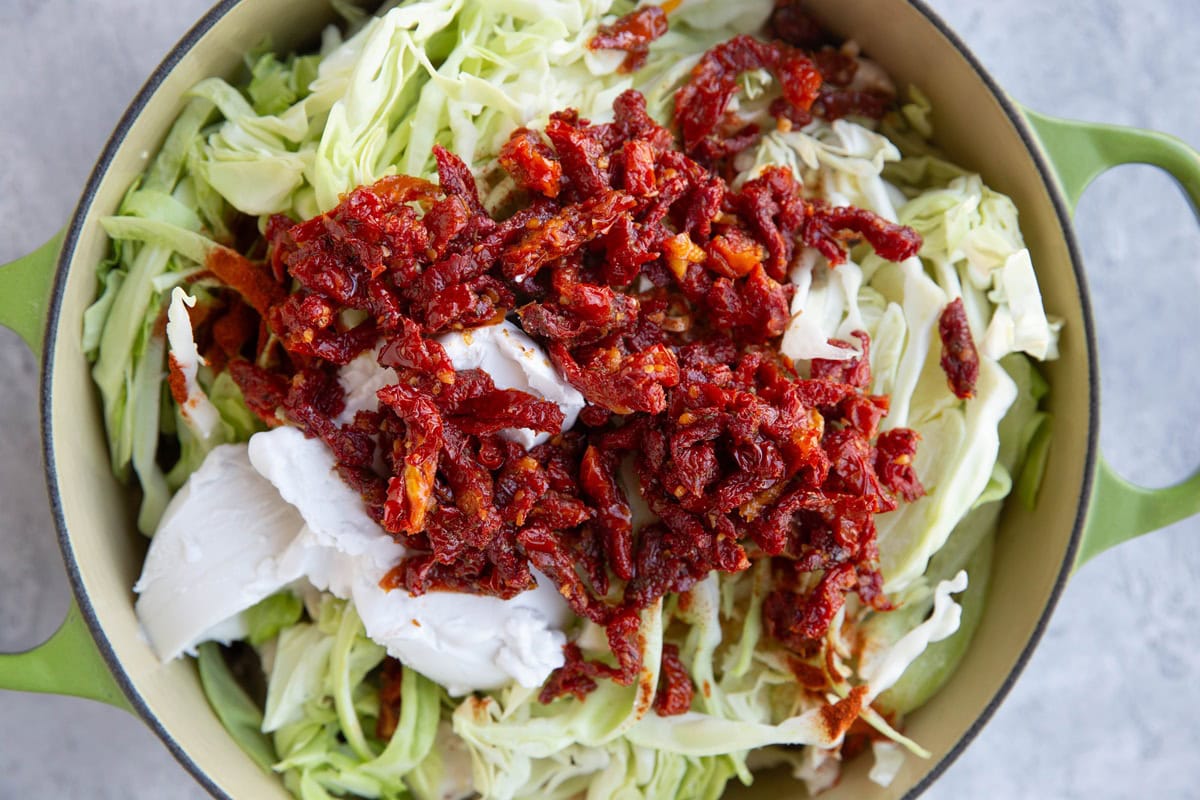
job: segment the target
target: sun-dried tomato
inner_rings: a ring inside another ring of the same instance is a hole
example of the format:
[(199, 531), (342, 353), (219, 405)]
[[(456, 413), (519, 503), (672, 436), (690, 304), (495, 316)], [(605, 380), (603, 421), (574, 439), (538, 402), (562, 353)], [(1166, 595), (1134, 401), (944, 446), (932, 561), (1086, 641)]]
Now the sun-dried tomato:
[(264, 264), (253, 262), (236, 252), (225, 247), (217, 247), (210, 251), (204, 266), (223, 283), (238, 292), (245, 301), (261, 315), (265, 315), (269, 307), (283, 299), (286, 293), (281, 283), (273, 277)]
[(840, 50), (829, 48), (824, 48), (813, 53), (812, 58), (825, 83), (838, 87), (848, 86), (853, 80), (858, 68), (858, 59)]
[(706, 293), (703, 304), (712, 316), (712, 323), (720, 330), (743, 340), (756, 343), (776, 338), (784, 332), (791, 317), (789, 307), (792, 290), (768, 276), (762, 266), (755, 266), (747, 278), (736, 282), (726, 278), (717, 278)]
[[(859, 354), (843, 360), (815, 358), (811, 360), (810, 374), (813, 379), (825, 379), (860, 388), (868, 387), (871, 381), (870, 362), (870, 340), (864, 331), (855, 331), (851, 334), (860, 341)], [(840, 348), (853, 349), (849, 343), (831, 339), (830, 344)]]
[(621, 217), (604, 237), (605, 257), (602, 269), (602, 276), (606, 283), (615, 288), (625, 288), (636, 278), (644, 265), (659, 258), (659, 254), (655, 247), (657, 237), (627, 215)]
[(488, 547), (482, 551), (464, 547), (460, 552), (460, 558), (451, 564), (439, 562), (432, 553), (419, 553), (407, 557), (388, 573), (379, 585), (386, 590), (405, 590), (416, 596), (432, 591), (450, 591), (485, 595), (508, 599), (537, 587), (527, 561), (516, 551), (511, 536), (499, 535), (494, 537)]
[[(698, 163), (710, 165), (729, 164), (732, 158), (760, 141), (761, 137), (761, 127), (754, 122), (736, 128), (720, 137), (711, 136), (704, 139), (690, 152)], [(772, 107), (771, 114), (779, 117)], [(723, 176), (729, 178), (728, 173)]]
[(942, 343), (942, 354), (939, 363), (947, 376), (950, 387), (955, 396), (964, 399), (973, 398), (975, 385), (979, 374), (979, 356), (969, 326), (962, 300), (960, 296), (947, 305), (939, 317), (939, 333)]
[(469, 167), (456, 155), (439, 145), (434, 144), (433, 151), (438, 171), (440, 186), (447, 196), (456, 197), (462, 200), (472, 215), (487, 216), (479, 196), (478, 187), (474, 176)]
[(580, 649), (574, 642), (564, 644), (565, 664), (553, 672), (541, 689), (538, 700), (543, 704), (548, 704), (559, 698), (569, 694), (582, 701), (599, 686), (594, 677), (596, 670), (596, 663), (585, 660)]
[(580, 364), (564, 345), (556, 343), (550, 347), (551, 359), (571, 384), (582, 393), (587, 400), (618, 414), (629, 414), (635, 412), (658, 414), (666, 407), (665, 388), (678, 384), (679, 374), (674, 354), (664, 346), (657, 345), (635, 354), (623, 354), (615, 347), (597, 348)]
[(894, 101), (894, 97), (889, 93), (877, 90), (862, 90), (836, 89), (821, 92), (815, 106), (824, 119), (835, 120), (850, 116), (857, 116), (877, 120), (882, 118)]
[(739, 35), (709, 50), (693, 70), (689, 81), (675, 96), (675, 114), (680, 126), (686, 151), (692, 150), (705, 138), (715, 131), (730, 101), (737, 90), (737, 78), (741, 73), (756, 69), (767, 69), (777, 78), (788, 101), (802, 109), (808, 109), (817, 98), (822, 82), (821, 76), (811, 60), (802, 52), (782, 43), (766, 43), (747, 35)]
[(806, 49), (816, 49), (827, 41), (827, 35), (818, 22), (804, 10), (801, 0), (778, 0), (769, 20), (769, 27), (774, 36), (793, 46)]
[(607, 625), (612, 618), (612, 609), (599, 595), (586, 585), (576, 568), (576, 556), (563, 540), (541, 526), (529, 526), (521, 530), (517, 537), (531, 564), (554, 582), (560, 594), (577, 615), (602, 625)]
[(333, 420), (344, 410), (344, 394), (335, 374), (328, 364), (316, 362), (294, 373), (279, 406), (284, 415), (311, 437), (320, 438), (331, 450), (337, 462), (351, 468), (365, 468), (373, 463), (376, 444), (370, 433), (352, 425), (340, 425)]
[(657, 186), (657, 180), (655, 172), (655, 149), (649, 142), (641, 139), (634, 139), (624, 142), (618, 163), (622, 177), (622, 183), (625, 191), (639, 198), (649, 197), (655, 193)]
[(282, 259), (288, 274), (310, 290), (350, 307), (368, 309), (370, 300), (368, 286), (390, 270), (406, 278), (415, 274), (416, 259), (429, 249), (429, 235), (414, 209), (404, 201), (409, 198), (426, 197), (432, 190), (397, 180), (399, 175), (369, 187), (356, 188), (331, 212), (295, 226), (286, 232), (286, 242), (276, 244), (285, 250)]
[(741, 228), (729, 228), (722, 233), (712, 238), (708, 244), (708, 268), (718, 274), (731, 279), (742, 277), (764, 261), (766, 254), (764, 248)]
[(635, 680), (642, 665), (642, 650), (644, 640), (640, 633), (640, 617), (636, 610), (625, 608), (617, 612), (606, 626), (607, 639), (611, 651), (617, 661), (617, 668), (610, 677), (619, 685), (631, 685)]
[(498, 161), (522, 188), (539, 193), (549, 198), (557, 197), (561, 187), (562, 166), (554, 152), (543, 142), (538, 134), (526, 128), (520, 128), (513, 132), (501, 150)]
[(406, 425), (406, 437), (396, 442), (393, 457), (399, 468), (389, 482), (383, 522), (384, 529), (397, 534), (414, 534), (423, 531), (426, 514), (432, 501), (435, 473), (443, 440), (441, 416), (431, 399), (422, 393), (402, 384), (394, 384), (378, 391), (379, 400), (390, 407)]
[(668, 643), (663, 646), (659, 683), (654, 703), (655, 712), (660, 716), (671, 716), (685, 713), (690, 709), (694, 693), (694, 688), (690, 675), (679, 656), (679, 651), (676, 645)]
[(916, 431), (908, 428), (895, 428), (880, 434), (876, 442), (876, 470), (883, 485), (906, 501), (912, 502), (924, 495), (924, 489), (916, 473), (913, 460), (920, 437)]
[(367, 322), (345, 331), (338, 330), (334, 307), (328, 299), (316, 294), (296, 293), (269, 309), (266, 319), (268, 326), (289, 353), (320, 359), (336, 365), (345, 364), (374, 345), (380, 333), (372, 322)]
[(582, 459), (579, 478), (583, 494), (594, 504), (597, 514), (596, 523), (601, 535), (608, 563), (617, 577), (627, 581), (633, 578), (633, 536), (631, 508), (617, 477), (619, 458), (617, 453), (589, 446)]
[(571, 193), (577, 200), (594, 197), (611, 189), (611, 182), (608, 172), (609, 160), (607, 151), (596, 127), (589, 126), (575, 114), (560, 113), (552, 114), (544, 132), (552, 144), (562, 166)]
[(530, 228), (520, 241), (506, 249), (501, 257), (505, 276), (519, 284), (527, 280), (548, 264), (570, 255), (589, 242), (606, 233), (622, 215), (636, 205), (636, 200), (622, 192), (609, 191), (565, 208), (551, 219)]
[(269, 372), (244, 359), (234, 358), (228, 363), (227, 370), (239, 388), (249, 409), (265, 423), (272, 427), (279, 425), (281, 421), (277, 414), (287, 394), (288, 382), (283, 376)]
[(890, 405), (890, 398), (885, 395), (860, 395), (845, 397), (837, 408), (838, 415), (845, 420), (846, 424), (867, 439), (875, 438), (881, 422), (888, 412)]
[[(339, 475), (351, 489), (359, 493), (362, 498), (368, 514), (377, 522), (382, 521), (383, 507), (386, 501), (387, 482), (371, 467), (355, 467), (339, 463), (337, 469)], [(369, 426), (372, 432), (378, 429), (373, 426)]]
[(649, 143), (658, 151), (666, 151), (674, 147), (675, 141), (674, 135), (655, 120), (648, 114), (646, 99), (642, 93), (631, 88), (618, 95), (613, 104), (614, 118), (613, 125), (625, 140), (641, 139)]
[(876, 513), (883, 513), (895, 509), (895, 504), (884, 490), (875, 469), (875, 455), (870, 444), (857, 430), (848, 427), (827, 432), (824, 447), (830, 458), (830, 475), (826, 484), (838, 492), (867, 499), (872, 502)]
[(806, 202), (807, 211), (802, 234), (804, 243), (819, 250), (834, 266), (846, 260), (847, 234), (860, 236), (870, 243), (878, 255), (890, 261), (902, 261), (916, 255), (922, 244), (921, 236), (912, 228), (892, 223), (872, 211), (850, 206), (830, 206), (820, 199)]
[(454, 382), (454, 368), (443, 347), (436, 341), (422, 336), (420, 330), (413, 322), (406, 322), (398, 334), (388, 338), (378, 354), (379, 363), (386, 367), (416, 370), (421, 373), (434, 376), (438, 381), (448, 384)]
[(853, 564), (844, 563), (825, 571), (815, 589), (801, 598), (791, 591), (779, 589), (772, 592), (765, 598), (763, 606), (763, 619), (769, 634), (793, 650), (800, 653), (808, 652), (825, 634), (831, 622), (845, 602), (845, 593), (857, 585), (857, 575)]
[(471, 218), (471, 211), (466, 202), (460, 197), (452, 196), (443, 199), (432, 206), (422, 219), (422, 223), (429, 233), (429, 252), (436, 260), (445, 255), (447, 246), (457, 238), (466, 228)]
[(556, 403), (536, 398), (524, 391), (505, 389), (494, 389), (486, 394), (466, 400), (457, 407), (454, 419), (456, 427), (464, 433), (478, 435), (497, 432), (510, 428), (526, 428), (536, 431), (555, 433), (560, 431), (564, 417), (562, 412)]
[(775, 119), (777, 128), (788, 130), (792, 128), (803, 128), (812, 122), (816, 116), (816, 108), (801, 109), (795, 106), (783, 97), (779, 97), (772, 101), (768, 108), (769, 115)]
[(788, 168), (770, 165), (757, 177), (745, 183), (740, 192), (732, 198), (733, 205), (749, 228), (765, 246), (770, 256), (765, 265), (768, 275), (777, 280), (783, 280), (791, 263), (795, 247), (794, 233), (804, 224), (806, 213), (801, 186)]
[(573, 347), (594, 343), (627, 329), (637, 320), (639, 304), (636, 298), (617, 292), (606, 286), (573, 283), (560, 294), (558, 304), (544, 303), (527, 305), (518, 311), (524, 329), (528, 332)]
[(648, 5), (627, 14), (610, 25), (599, 26), (596, 34), (588, 43), (589, 49), (614, 49), (624, 51), (628, 53), (620, 68), (624, 72), (634, 72), (644, 64), (649, 51), (649, 44), (664, 35), (668, 28), (667, 16), (663, 8), (653, 5)]

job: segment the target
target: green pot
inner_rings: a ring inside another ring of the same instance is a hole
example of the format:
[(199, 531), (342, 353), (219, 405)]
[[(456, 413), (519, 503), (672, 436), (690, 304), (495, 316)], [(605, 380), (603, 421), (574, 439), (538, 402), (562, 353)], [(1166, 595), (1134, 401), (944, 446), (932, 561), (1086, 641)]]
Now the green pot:
[[(914, 797), (942, 772), (987, 721), (1026, 663), (1072, 570), (1107, 547), (1200, 512), (1200, 472), (1173, 488), (1146, 491), (1119, 478), (1098, 454), (1098, 374), (1091, 310), (1069, 215), (1083, 190), (1098, 173), (1131, 161), (1160, 166), (1175, 176), (1200, 210), (1200, 155), (1173, 138), (1137, 130), (1063, 121), (1025, 110), (1007, 97), (947, 27), (918, 0), (818, 0), (807, 4), (834, 32), (849, 33), (903, 85), (919, 85), (934, 103), (939, 142), (957, 162), (980, 172), (988, 184), (1016, 200), (1048, 309), (1066, 321), (1059, 360), (1045, 366), (1055, 423), (1040, 500), (1033, 512), (1011, 502), (1003, 513), (996, 541), (991, 596), (971, 647), (946, 687), (908, 720), (906, 732), (935, 754), (928, 762), (911, 758), (886, 790), (868, 782), (862, 758), (851, 764), (829, 799)], [(139, 631), (131, 589), (140, 571), (147, 542), (137, 534), (127, 491), (111, 475), (97, 394), (80, 346), (83, 312), (96, 294), (95, 268), (108, 246), (97, 219), (113, 212), (182, 107), (184, 92), (203, 77), (235, 75), (243, 54), (268, 34), (281, 49), (303, 46), (329, 21), (326, 0), (225, 0), (201, 20), (158, 68), (125, 114), (91, 176), (79, 206), (65, 230), (36, 252), (0, 269), (0, 323), (16, 330), (42, 359), (41, 412), (47, 481), (60, 544), (77, 600), (57, 634), (27, 654), (0, 655), (0, 688), (59, 693), (101, 700), (137, 712), (202, 784), (218, 797), (287, 798), (278, 780), (262, 772), (233, 742), (207, 705), (193, 661), (160, 664)], [(762, 798), (802, 796), (804, 791), (786, 775), (772, 774), (730, 794)]]

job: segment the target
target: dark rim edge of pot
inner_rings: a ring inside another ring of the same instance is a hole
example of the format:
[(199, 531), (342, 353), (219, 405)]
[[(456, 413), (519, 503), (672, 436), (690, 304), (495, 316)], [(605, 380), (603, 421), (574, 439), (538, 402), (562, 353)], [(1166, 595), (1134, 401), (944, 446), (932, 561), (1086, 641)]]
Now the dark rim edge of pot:
[[(90, 175), (70, 221), (59, 256), (47, 316), (41, 372), (40, 403), (44, 467), (53, 518), (70, 583), (81, 612), (112, 675), (140, 717), (164, 743), (178, 762), (214, 797), (231, 800), (157, 719), (124, 669), (98, 621), (95, 609), (86, 593), (64, 517), (54, 456), (51, 385), (54, 365), (54, 336), (57, 332), (68, 270), (87, 212), (110, 165), (136, 119), (167, 76), (207, 32), (241, 0), (220, 0), (181, 38), (145, 82), (119, 120)], [(904, 795), (904, 800), (914, 800), (939, 778), (977, 736), (1015, 684), (1042, 637), (1073, 568), (1091, 498), (1096, 463), (1099, 420), (1099, 383), (1094, 323), (1084, 269), (1070, 214), (1053, 172), (1022, 113), (955, 32), (922, 0), (906, 0), (944, 36), (978, 75), (1016, 129), (1051, 198), (1078, 286), (1088, 364), (1088, 400), (1090, 419), (1080, 500), (1066, 553), (1047, 603), (1007, 678), (964, 734), (918, 783)]]

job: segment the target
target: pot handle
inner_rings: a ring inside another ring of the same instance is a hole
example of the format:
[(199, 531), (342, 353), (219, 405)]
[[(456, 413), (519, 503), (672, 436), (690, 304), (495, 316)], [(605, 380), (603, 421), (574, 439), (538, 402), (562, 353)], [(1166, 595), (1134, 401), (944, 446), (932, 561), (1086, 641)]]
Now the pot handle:
[[(1119, 165), (1135, 163), (1157, 166), (1172, 175), (1186, 194), (1200, 220), (1200, 153), (1178, 139), (1161, 133), (1111, 125), (1063, 120), (1023, 109), (1024, 115), (1035, 131), (1054, 169), (1072, 214), (1086, 187), (1104, 171)], [(1134, 485), (1120, 477), (1102, 455), (1098, 461), (1093, 496), (1075, 565), (1076, 569), (1094, 556), (1120, 543), (1200, 513), (1200, 470), (1176, 485), (1161, 489), (1148, 489)]]
[[(24, 653), (0, 654), (0, 689), (51, 693), (90, 698), (128, 709), (129, 703), (117, 684), (96, 645), (77, 603), (73, 600), (63, 624), (46, 642)], [(7, 265), (0, 266), (0, 324), (15, 331), (37, 356), (41, 354), (46, 316), (58, 256), (63, 236), (61, 231), (36, 251)]]
[(125, 710), (131, 710), (130, 703), (118, 685), (97, 646), (74, 598), (64, 622), (46, 642), (26, 652), (14, 654), (0, 654), (0, 690), (13, 690), (73, 696), (100, 701)]
[(0, 324), (13, 330), (23, 339), (36, 356), (41, 357), (46, 316), (55, 273), (55, 267), (63, 239), (61, 230), (34, 252), (0, 267)]

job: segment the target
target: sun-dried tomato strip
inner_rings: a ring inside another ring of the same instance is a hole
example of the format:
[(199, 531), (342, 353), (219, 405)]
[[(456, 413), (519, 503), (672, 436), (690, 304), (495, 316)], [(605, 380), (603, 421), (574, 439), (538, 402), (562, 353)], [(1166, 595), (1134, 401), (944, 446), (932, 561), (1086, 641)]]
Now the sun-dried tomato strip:
[(265, 264), (253, 262), (233, 250), (221, 246), (211, 249), (206, 259), (205, 268), (210, 271), (223, 283), (237, 291), (247, 303), (262, 316), (266, 316), (268, 308), (286, 297), (286, 292), (281, 284), (275, 281)]
[(620, 69), (625, 72), (635, 71), (645, 63), (650, 43), (664, 35), (668, 28), (667, 16), (663, 8), (653, 5), (648, 5), (631, 12), (620, 18), (612, 24), (599, 27), (596, 34), (588, 43), (589, 49), (614, 49), (626, 51), (628, 54)]
[(979, 374), (979, 356), (969, 326), (962, 299), (956, 297), (942, 312), (939, 319), (939, 333), (943, 347), (940, 364), (947, 377), (952, 392), (959, 398), (966, 399), (973, 397), (975, 385)]
[[(851, 334), (860, 341), (859, 354), (843, 360), (812, 358), (810, 369), (810, 376), (815, 379), (826, 379), (860, 388), (868, 387), (871, 381), (870, 364), (870, 340), (864, 331), (855, 331)], [(849, 343), (837, 340), (829, 340), (831, 345), (847, 349), (853, 349)]]
[(837, 87), (844, 87), (849, 85), (853, 80), (858, 68), (858, 60), (842, 51), (831, 48), (825, 48), (812, 54), (813, 61), (825, 82)]
[(268, 327), (290, 353), (317, 358), (339, 365), (345, 364), (374, 345), (379, 335), (376, 326), (369, 321), (349, 330), (341, 331), (337, 330), (334, 308), (328, 299), (316, 294), (297, 293), (289, 296), (282, 302), (270, 308), (266, 317)]
[(390, 532), (401, 534), (415, 534), (423, 530), (426, 513), (432, 500), (434, 477), (443, 440), (441, 416), (432, 401), (422, 393), (402, 384), (395, 384), (382, 389), (377, 393), (380, 402), (389, 406), (405, 423), (407, 430), (405, 438), (395, 443), (395, 459), (400, 469), (390, 480), (384, 510), (383, 527)]
[(654, 710), (660, 716), (671, 716), (685, 713), (690, 709), (694, 693), (694, 687), (689, 673), (679, 656), (679, 651), (676, 645), (667, 642), (663, 647), (658, 689), (654, 700)]
[(610, 191), (575, 205), (564, 207), (560, 213), (528, 231), (522, 239), (503, 253), (501, 259), (505, 276), (518, 283), (526, 281), (546, 265), (573, 253), (586, 244), (607, 232), (623, 214), (636, 206), (636, 200), (622, 192)]
[(833, 619), (845, 603), (845, 592), (856, 586), (857, 580), (854, 564), (842, 564), (825, 571), (816, 588), (806, 597), (798, 598), (791, 592), (777, 590), (768, 595), (764, 601), (763, 614), (768, 632), (775, 638), (798, 651), (804, 651), (808, 644), (823, 637)]
[(463, 201), (472, 214), (486, 217), (486, 212), (480, 200), (478, 188), (475, 178), (467, 165), (457, 156), (436, 143), (433, 147), (433, 152), (437, 166), (441, 188), (448, 196), (457, 197)]
[(524, 329), (528, 332), (573, 347), (597, 342), (613, 334), (625, 331), (636, 322), (639, 310), (638, 299), (606, 287), (588, 284), (573, 284), (560, 294), (558, 304), (543, 303), (526, 305), (518, 311)]
[(875, 469), (875, 460), (871, 445), (858, 430), (849, 427), (827, 433), (824, 446), (830, 458), (831, 470), (829, 481), (834, 489), (850, 495), (864, 498), (871, 502), (877, 514), (895, 509), (895, 504), (884, 491)]
[(770, 258), (764, 263), (768, 274), (776, 280), (783, 280), (792, 261), (795, 245), (794, 233), (804, 224), (806, 212), (801, 186), (790, 170), (784, 167), (768, 166), (760, 175), (744, 184), (740, 192), (732, 198), (733, 204), (750, 230), (767, 249)]
[(818, 22), (810, 15), (804, 11), (801, 0), (778, 0), (769, 21), (770, 31), (778, 38), (793, 46), (806, 49), (816, 49), (827, 41), (827, 35)]
[(716, 327), (746, 341), (759, 342), (775, 338), (783, 334), (791, 317), (789, 309), (792, 287), (783, 285), (769, 276), (761, 265), (756, 265), (745, 279), (737, 282), (723, 277), (715, 279), (705, 296), (704, 302)]
[(369, 187), (372, 192), (391, 203), (393, 207), (398, 210), (401, 206), (415, 202), (427, 208), (442, 195), (442, 190), (436, 185), (421, 178), (405, 175), (392, 175), (381, 179)]
[(666, 406), (665, 389), (678, 383), (679, 373), (674, 354), (664, 346), (657, 345), (635, 354), (624, 355), (612, 347), (597, 350), (581, 364), (563, 345), (555, 343), (550, 348), (551, 359), (571, 384), (590, 401), (619, 414), (628, 414), (638, 411), (653, 414), (660, 413)]
[(449, 384), (454, 382), (454, 367), (444, 349), (437, 341), (423, 337), (419, 328), (416, 324), (406, 320), (400, 332), (396, 335), (389, 338), (379, 352), (378, 359), (381, 365), (394, 368), (413, 369), (426, 374), (431, 374), (442, 383)]
[(513, 132), (501, 150), (498, 161), (522, 188), (539, 193), (549, 198), (557, 198), (561, 187), (562, 166), (554, 152), (543, 142), (538, 134), (526, 128), (520, 128)]
[(560, 112), (552, 114), (544, 132), (551, 142), (562, 166), (571, 198), (580, 200), (596, 196), (611, 189), (611, 184), (606, 161), (607, 151), (597, 128), (586, 126), (585, 122), (580, 120), (576, 112)]
[(563, 598), (576, 614), (603, 625), (608, 624), (612, 617), (612, 610), (603, 600), (596, 597), (586, 585), (577, 570), (574, 556), (554, 534), (539, 526), (531, 526), (523, 529), (517, 537), (533, 566), (553, 580)]
[(288, 386), (286, 379), (279, 375), (267, 371), (244, 359), (232, 359), (227, 366), (228, 371), (239, 388), (249, 409), (267, 425), (273, 427), (281, 423), (276, 411), (282, 406)]
[(464, 433), (478, 435), (497, 432), (510, 428), (523, 428), (550, 433), (559, 433), (564, 419), (563, 413), (556, 403), (534, 397), (523, 391), (508, 389), (495, 389), (488, 393), (465, 401), (458, 406), (454, 420), (456, 427)]
[(681, 128), (685, 149), (690, 150), (715, 131), (730, 101), (737, 90), (737, 78), (741, 73), (756, 69), (768, 69), (777, 78), (788, 101), (800, 109), (808, 109), (817, 98), (822, 79), (813, 62), (800, 51), (781, 43), (766, 43), (746, 35), (739, 35), (709, 50), (693, 70), (689, 81), (677, 94), (675, 100), (675, 114)]
[(645, 643), (644, 637), (640, 635), (640, 617), (638, 612), (632, 609), (624, 608), (617, 612), (606, 627), (607, 640), (611, 651), (618, 661), (618, 668), (611, 677), (619, 685), (632, 685), (635, 680), (642, 665), (642, 649)]
[(922, 244), (921, 236), (910, 227), (895, 224), (866, 209), (847, 206), (830, 206), (820, 199), (807, 202), (807, 214), (802, 233), (805, 244), (816, 248), (834, 265), (844, 262), (846, 258), (846, 246), (839, 233), (846, 232), (859, 235), (866, 239), (880, 256), (891, 261), (901, 261), (916, 255)]
[(597, 512), (596, 523), (600, 530), (609, 566), (620, 579), (628, 581), (634, 577), (632, 512), (624, 491), (618, 480), (619, 455), (611, 451), (604, 451), (590, 445), (585, 452), (581, 463), (579, 476), (580, 486), (584, 494), (594, 505)]
[(912, 502), (924, 495), (924, 489), (916, 473), (913, 459), (921, 436), (915, 431), (908, 428), (895, 428), (880, 434), (876, 442), (876, 463), (875, 468), (883, 485), (906, 501)]

